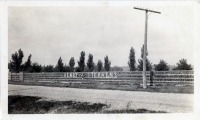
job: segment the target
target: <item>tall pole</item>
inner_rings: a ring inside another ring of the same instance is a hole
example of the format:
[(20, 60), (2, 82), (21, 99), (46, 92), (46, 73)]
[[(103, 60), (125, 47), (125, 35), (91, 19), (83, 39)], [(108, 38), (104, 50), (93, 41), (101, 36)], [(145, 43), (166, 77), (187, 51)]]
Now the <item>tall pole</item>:
[(146, 60), (147, 46), (147, 32), (148, 18), (148, 11), (146, 11), (145, 18), (145, 32), (144, 45), (143, 61), (143, 88), (147, 88), (146, 72)]
[(148, 19), (148, 12), (152, 12), (160, 14), (162, 13), (156, 11), (145, 9), (134, 7), (134, 9), (142, 10), (145, 11), (145, 33), (144, 42), (144, 46), (143, 61), (143, 88), (145, 88), (146, 90), (147, 86), (146, 73), (146, 60), (147, 46), (147, 33)]

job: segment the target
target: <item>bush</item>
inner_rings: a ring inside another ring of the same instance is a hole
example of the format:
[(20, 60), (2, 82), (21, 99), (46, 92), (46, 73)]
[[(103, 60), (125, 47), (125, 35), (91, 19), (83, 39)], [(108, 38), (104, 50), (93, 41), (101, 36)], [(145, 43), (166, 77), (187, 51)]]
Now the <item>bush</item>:
[(177, 65), (173, 70), (192, 70), (191, 64), (188, 64), (186, 59), (183, 59), (179, 60), (179, 64), (178, 62)]
[(155, 65), (155, 70), (158, 71), (168, 71), (169, 70), (169, 66), (168, 66), (167, 62), (163, 61), (165, 60), (160, 60), (159, 64)]

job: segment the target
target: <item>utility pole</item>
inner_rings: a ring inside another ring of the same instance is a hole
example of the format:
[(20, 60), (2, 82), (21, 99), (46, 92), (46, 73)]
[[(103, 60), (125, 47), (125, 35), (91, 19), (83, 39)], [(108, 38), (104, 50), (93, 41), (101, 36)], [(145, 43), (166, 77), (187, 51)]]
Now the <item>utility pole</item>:
[(144, 46), (143, 61), (143, 88), (147, 88), (146, 72), (146, 59), (147, 45), (147, 33), (148, 19), (148, 12), (156, 13), (161, 14), (161, 12), (159, 12), (147, 9), (140, 8), (134, 7), (134, 9), (141, 10), (145, 11), (145, 33), (144, 42)]

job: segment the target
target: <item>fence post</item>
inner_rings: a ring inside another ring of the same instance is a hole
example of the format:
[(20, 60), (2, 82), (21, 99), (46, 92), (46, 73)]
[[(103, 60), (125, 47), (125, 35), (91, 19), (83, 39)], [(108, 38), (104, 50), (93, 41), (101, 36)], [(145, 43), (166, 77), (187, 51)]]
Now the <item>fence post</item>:
[(150, 73), (150, 86), (153, 86), (153, 80), (154, 72), (152, 70)]
[(21, 72), (19, 73), (20, 77), (20, 81), (23, 81), (23, 72)]
[(12, 79), (12, 73), (10, 71), (8, 75), (8, 80), (11, 81)]
[(64, 73), (64, 77), (66, 77), (66, 74), (68, 73)]

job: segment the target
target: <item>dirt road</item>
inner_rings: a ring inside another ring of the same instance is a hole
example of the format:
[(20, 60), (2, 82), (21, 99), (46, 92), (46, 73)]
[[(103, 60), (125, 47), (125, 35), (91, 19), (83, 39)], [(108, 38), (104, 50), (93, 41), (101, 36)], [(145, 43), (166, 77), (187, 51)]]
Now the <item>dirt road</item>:
[(8, 86), (9, 89), (8, 92), (9, 95), (17, 95), (32, 96), (36, 96), (45, 98), (47, 100), (65, 101), (70, 100), (81, 101), (85, 102), (98, 103), (104, 103), (108, 105), (110, 104), (111, 105), (110, 109), (125, 109), (127, 108), (132, 109), (130, 108), (135, 109), (144, 108), (150, 110), (163, 111), (173, 113), (189, 113), (193, 112), (193, 99), (194, 95), (192, 94), (186, 94), (160, 93), (146, 92), (130, 91), (108, 90), (85, 89), (69, 88), (52, 87), (36, 86), (13, 85), (12, 85), (10, 83)]

